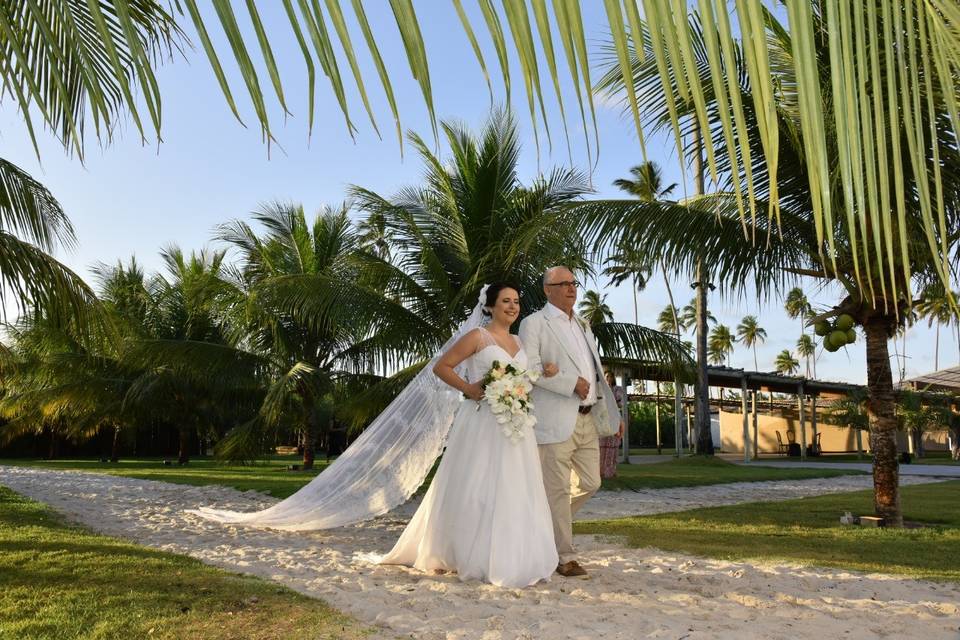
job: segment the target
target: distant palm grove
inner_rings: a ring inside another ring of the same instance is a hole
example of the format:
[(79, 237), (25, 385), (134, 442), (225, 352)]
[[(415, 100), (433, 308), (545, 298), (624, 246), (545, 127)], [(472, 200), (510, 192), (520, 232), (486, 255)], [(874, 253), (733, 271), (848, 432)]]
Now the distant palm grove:
[[(247, 220), (226, 221), (216, 231), (211, 248), (190, 252), (172, 244), (162, 251), (164, 271), (147, 275), (134, 257), (96, 266), (94, 293), (79, 316), (61, 314), (38, 305), (9, 328), (3, 355), (2, 442), (14, 453), (55, 456), (61, 447), (116, 458), (119, 454), (176, 455), (182, 463), (197, 453), (216, 453), (230, 459), (248, 459), (272, 450), (277, 444), (299, 445), (306, 468), (312, 467), (317, 448), (337, 454), (349, 434), (369, 422), (440, 347), (473, 306), (484, 282), (507, 281), (519, 285), (526, 313), (542, 305), (541, 273), (550, 265), (566, 264), (586, 275), (593, 271), (583, 239), (569, 220), (570, 206), (589, 190), (585, 176), (575, 171), (556, 169), (524, 186), (515, 173), (520, 150), (515, 125), (508, 115), (497, 112), (478, 136), (454, 124), (442, 125), (454, 159), (445, 165), (415, 134), (409, 138), (428, 170), (426, 181), (388, 197), (357, 186), (349, 189), (350, 202), (309, 215), (300, 205), (276, 203), (264, 207)], [(598, 298), (596, 311), (587, 311), (606, 353), (642, 362), (684, 363), (685, 354), (676, 339), (633, 325), (613, 323), (609, 309)]]

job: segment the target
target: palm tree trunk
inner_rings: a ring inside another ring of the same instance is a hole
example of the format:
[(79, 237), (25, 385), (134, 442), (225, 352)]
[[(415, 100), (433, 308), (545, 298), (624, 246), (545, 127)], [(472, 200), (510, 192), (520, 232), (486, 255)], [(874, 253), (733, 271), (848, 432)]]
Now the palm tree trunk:
[(939, 344), (940, 324), (941, 323), (937, 322), (935, 333), (935, 352), (934, 356), (935, 358), (935, 362), (934, 371), (939, 371), (938, 356), (939, 358)]
[(903, 524), (899, 498), (899, 472), (897, 459), (895, 402), (888, 348), (888, 329), (890, 322), (881, 315), (869, 319), (865, 325), (868, 390), (867, 410), (870, 429), (870, 445), (873, 455), (874, 500), (876, 514), (884, 519), (887, 526), (899, 527)]
[(697, 392), (695, 417), (696, 453), (702, 455), (714, 455), (710, 419), (710, 404), (707, 359), (707, 304), (706, 269), (702, 262), (698, 263), (697, 274), (697, 385)]
[[(678, 456), (680, 451), (679, 442), (679, 436), (681, 428), (682, 398), (682, 390), (678, 379), (674, 379), (674, 420), (675, 436), (677, 437), (676, 450)], [(680, 328), (677, 310), (672, 292), (666, 267), (665, 259), (661, 259), (661, 265), (667, 291), (675, 329), (678, 341), (680, 338)]]
[(118, 462), (119, 454), (120, 434), (121, 430), (119, 425), (114, 427), (114, 432), (112, 444), (111, 455), (110, 459), (112, 463)]
[[(712, 440), (710, 418), (709, 386), (707, 368), (707, 275), (705, 265), (701, 259), (697, 266), (697, 357), (698, 362), (697, 385), (696, 435), (697, 441), (697, 455), (713, 455), (714, 451)], [(705, 191), (705, 176), (703, 158), (703, 140), (698, 119), (694, 115), (692, 131), (694, 146), (694, 156), (693, 160), (695, 195), (703, 195)]]
[(191, 430), (186, 426), (182, 426), (178, 428), (179, 441), (178, 464), (184, 464), (189, 462), (189, 454), (191, 435)]
[(637, 283), (637, 278), (635, 274), (633, 277), (633, 300), (634, 304), (635, 320), (634, 324), (637, 325), (639, 324), (638, 317), (638, 303), (637, 294), (638, 290)]
[(50, 430), (50, 438), (47, 459), (52, 460), (56, 459), (59, 455), (59, 440), (57, 430), (51, 427)]

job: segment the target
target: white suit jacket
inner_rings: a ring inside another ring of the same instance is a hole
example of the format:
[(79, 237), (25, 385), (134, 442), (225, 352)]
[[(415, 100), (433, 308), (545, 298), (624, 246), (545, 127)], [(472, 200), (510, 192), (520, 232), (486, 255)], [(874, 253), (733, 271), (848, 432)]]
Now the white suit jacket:
[(542, 372), (543, 363), (555, 363), (560, 372), (550, 378), (542, 376), (535, 382), (532, 394), (536, 424), (534, 428), (538, 444), (551, 444), (565, 441), (571, 437), (575, 427), (580, 401), (574, 390), (578, 377), (584, 377), (591, 385), (596, 385), (598, 400), (592, 411), (599, 437), (609, 436), (618, 432), (621, 417), (614, 395), (602, 374), (603, 370), (595, 340), (588, 324), (578, 316), (573, 316), (583, 329), (594, 361), (595, 373), (580, 371), (574, 346), (567, 343), (557, 323), (561, 319), (553, 319), (542, 309), (527, 317), (520, 323), (519, 336), (528, 357), (528, 367), (531, 371)]

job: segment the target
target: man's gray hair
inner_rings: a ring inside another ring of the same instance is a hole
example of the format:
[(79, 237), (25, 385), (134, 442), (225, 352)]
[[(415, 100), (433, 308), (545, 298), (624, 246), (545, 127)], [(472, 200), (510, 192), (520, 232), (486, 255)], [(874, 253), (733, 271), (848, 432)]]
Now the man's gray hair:
[(568, 271), (573, 272), (569, 268), (563, 265), (557, 265), (547, 268), (543, 275), (543, 285), (546, 286), (551, 275), (556, 271), (560, 269), (564, 269)]

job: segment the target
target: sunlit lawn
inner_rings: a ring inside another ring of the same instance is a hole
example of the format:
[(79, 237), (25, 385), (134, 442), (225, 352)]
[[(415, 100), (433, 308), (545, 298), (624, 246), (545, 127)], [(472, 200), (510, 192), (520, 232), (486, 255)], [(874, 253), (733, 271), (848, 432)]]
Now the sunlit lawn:
[(614, 536), (632, 547), (654, 547), (670, 551), (727, 559), (785, 560), (796, 563), (899, 574), (919, 578), (960, 581), (960, 481), (902, 487), (901, 497), (905, 519), (931, 526), (922, 528), (895, 530), (840, 525), (839, 518), (846, 510), (860, 516), (873, 513), (872, 492), (864, 491), (777, 502), (753, 503), (615, 520), (576, 523), (575, 532)]
[(641, 464), (619, 465), (616, 478), (603, 480), (603, 488), (612, 490), (621, 489), (647, 489), (677, 487), (699, 486), (737, 482), (802, 479), (831, 477), (862, 473), (857, 471), (825, 469), (781, 469), (769, 467), (735, 465), (718, 458), (686, 457), (655, 464)]
[(265, 492), (277, 498), (285, 498), (306, 484), (327, 465), (324, 459), (317, 459), (314, 471), (288, 471), (286, 466), (300, 463), (301, 459), (296, 456), (274, 456), (248, 465), (226, 465), (210, 459), (192, 459), (187, 465), (179, 466), (174, 459), (172, 466), (166, 466), (161, 459), (122, 459), (116, 463), (102, 463), (97, 460), (81, 459), (70, 460), (0, 459), (0, 465), (13, 465), (37, 467), (47, 469), (80, 470), (143, 479), (194, 485), (216, 484), (230, 486), (243, 491), (250, 489)]
[(263, 580), (236, 575), (206, 566), (196, 560), (142, 547), (63, 523), (59, 516), (44, 506), (0, 487), (0, 639), (72, 638), (125, 640), (135, 638), (185, 639), (190, 638), (267, 640), (293, 638), (328, 639), (356, 639), (367, 635), (359, 623), (316, 600)]
[[(325, 461), (317, 461), (317, 469), (311, 472), (287, 471), (287, 466), (299, 461), (293, 456), (278, 456), (250, 465), (223, 465), (211, 460), (193, 460), (186, 466), (165, 466), (161, 460), (122, 459), (117, 463), (103, 463), (92, 460), (46, 460), (0, 459), (0, 465), (18, 465), (49, 469), (80, 470), (128, 477), (194, 485), (218, 484), (233, 487), (240, 490), (259, 490), (278, 498), (287, 497), (311, 480), (326, 465)], [(670, 459), (660, 464), (632, 465), (620, 465), (617, 478), (604, 480), (603, 489), (645, 489), (709, 485), (722, 483), (831, 477), (859, 473), (855, 471), (823, 469), (785, 469), (738, 466), (716, 458), (710, 459), (687, 457), (679, 459)]]

